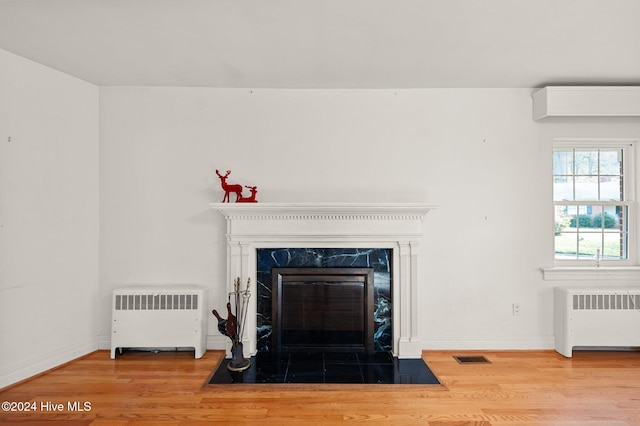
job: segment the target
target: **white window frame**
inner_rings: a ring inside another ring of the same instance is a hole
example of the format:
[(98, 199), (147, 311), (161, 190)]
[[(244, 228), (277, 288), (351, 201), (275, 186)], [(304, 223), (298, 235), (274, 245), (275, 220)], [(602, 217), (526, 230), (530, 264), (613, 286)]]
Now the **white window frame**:
[[(597, 260), (588, 258), (580, 259), (558, 259), (555, 255), (555, 238), (554, 236), (553, 253), (555, 267), (580, 267), (615, 268), (637, 266), (637, 258), (639, 239), (637, 232), (637, 221), (638, 211), (636, 205), (636, 179), (635, 168), (636, 160), (635, 147), (638, 143), (638, 139), (615, 139), (609, 138), (583, 139), (556, 139), (553, 143), (553, 153), (558, 149), (623, 149), (623, 200), (612, 202), (611, 204), (627, 206), (627, 224), (628, 228), (627, 245), (627, 259), (606, 260), (602, 259)], [(554, 222), (554, 227), (553, 231), (555, 236), (555, 209), (557, 205), (577, 204), (584, 205), (590, 201), (568, 202), (554, 199), (552, 186), (552, 198)], [(593, 204), (608, 204), (605, 200)], [(551, 179), (553, 184), (553, 166)]]

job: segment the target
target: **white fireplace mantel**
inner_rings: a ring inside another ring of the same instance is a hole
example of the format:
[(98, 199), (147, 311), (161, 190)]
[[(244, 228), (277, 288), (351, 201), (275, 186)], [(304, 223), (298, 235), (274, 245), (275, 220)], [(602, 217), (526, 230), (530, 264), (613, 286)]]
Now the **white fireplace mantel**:
[[(419, 246), (422, 239), (422, 223), (425, 215), (437, 206), (419, 203), (254, 203), (212, 203), (211, 208), (223, 214), (227, 222), (227, 282), (231, 291), (234, 279), (239, 276), (243, 282), (250, 277), (252, 294), (256, 295), (256, 249), (268, 247), (295, 248), (340, 248), (344, 247), (371, 248), (393, 248), (393, 306), (394, 354), (401, 358), (420, 358), (423, 347), (418, 328), (418, 295), (419, 290), (418, 267)], [(250, 354), (254, 354), (256, 350), (256, 306), (251, 304), (245, 329), (254, 331), (245, 336), (244, 344)]]

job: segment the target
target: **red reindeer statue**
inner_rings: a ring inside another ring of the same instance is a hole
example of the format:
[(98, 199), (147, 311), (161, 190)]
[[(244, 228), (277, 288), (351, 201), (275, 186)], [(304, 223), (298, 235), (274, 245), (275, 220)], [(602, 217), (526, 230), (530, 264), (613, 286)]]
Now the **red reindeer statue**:
[(255, 186), (244, 186), (249, 189), (251, 193), (252, 194), (248, 197), (240, 196), (237, 200), (237, 202), (250, 202), (254, 203), (257, 202), (256, 197), (257, 191), (257, 187)]
[(231, 172), (229, 169), (223, 177), (216, 168), (216, 173), (220, 179), (222, 188), (225, 192), (222, 202), (230, 202), (230, 193), (236, 193), (236, 203), (242, 196), (242, 185), (238, 184), (227, 184), (227, 178)]

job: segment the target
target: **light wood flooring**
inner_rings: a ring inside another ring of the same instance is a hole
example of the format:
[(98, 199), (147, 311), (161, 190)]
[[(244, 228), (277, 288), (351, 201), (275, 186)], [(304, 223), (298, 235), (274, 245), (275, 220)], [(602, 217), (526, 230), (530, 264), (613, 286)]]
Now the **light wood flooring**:
[[(206, 385), (207, 380), (224, 355), (222, 351), (208, 351), (202, 359), (194, 360), (192, 352), (128, 353), (111, 360), (108, 351), (98, 351), (34, 378), (0, 391), (0, 400), (30, 405), (32, 412), (0, 411), (0, 423), (19, 424), (41, 424), (56, 421), (62, 425), (188, 425), (200, 422), (231, 425), (294, 424), (316, 425), (361, 422), (389, 425), (576, 425), (640, 425), (640, 352), (574, 352), (574, 358), (568, 359), (552, 351), (425, 351), (423, 357), (443, 385)], [(458, 364), (453, 355), (484, 355), (492, 364)]]

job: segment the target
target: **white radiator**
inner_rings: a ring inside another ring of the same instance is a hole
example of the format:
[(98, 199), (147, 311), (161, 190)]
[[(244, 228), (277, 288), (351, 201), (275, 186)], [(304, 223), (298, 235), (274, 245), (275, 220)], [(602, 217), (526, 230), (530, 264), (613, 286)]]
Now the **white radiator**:
[(629, 287), (603, 288), (575, 287), (556, 287), (554, 293), (554, 315), (555, 347), (557, 352), (567, 357), (572, 357), (573, 347), (584, 346), (613, 347), (627, 347), (640, 346), (640, 287), (631, 286)]
[(195, 358), (201, 358), (206, 351), (207, 325), (207, 289), (199, 286), (174, 286), (170, 287), (148, 286), (118, 288), (113, 292), (112, 315), (111, 358), (115, 358), (116, 348), (142, 348), (193, 347), (195, 351)]

